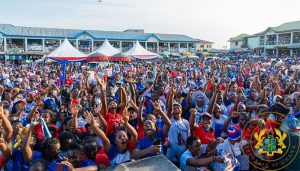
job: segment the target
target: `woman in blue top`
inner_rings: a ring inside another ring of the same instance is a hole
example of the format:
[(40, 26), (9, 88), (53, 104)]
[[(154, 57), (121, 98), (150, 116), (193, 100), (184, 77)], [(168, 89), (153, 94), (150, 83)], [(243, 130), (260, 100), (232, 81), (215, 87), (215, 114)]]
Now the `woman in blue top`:
[(168, 117), (163, 111), (162, 109), (159, 101), (156, 102), (152, 104), (155, 111), (160, 115), (164, 123), (164, 125), (162, 129), (161, 130), (157, 130), (155, 124), (152, 120), (146, 120), (144, 123), (144, 133), (145, 137), (139, 140), (139, 141), (136, 148), (132, 153), (132, 157), (136, 159), (139, 158), (143, 158), (153, 156), (159, 154), (161, 150), (161, 145), (163, 141), (166, 137), (170, 128), (171, 124), (171, 122)]

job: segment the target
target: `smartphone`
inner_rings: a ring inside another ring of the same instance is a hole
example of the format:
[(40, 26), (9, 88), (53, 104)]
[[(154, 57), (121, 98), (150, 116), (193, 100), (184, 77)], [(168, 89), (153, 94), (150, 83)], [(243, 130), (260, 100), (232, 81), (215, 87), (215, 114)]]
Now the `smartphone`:
[(161, 145), (161, 138), (156, 138), (153, 143), (153, 145)]

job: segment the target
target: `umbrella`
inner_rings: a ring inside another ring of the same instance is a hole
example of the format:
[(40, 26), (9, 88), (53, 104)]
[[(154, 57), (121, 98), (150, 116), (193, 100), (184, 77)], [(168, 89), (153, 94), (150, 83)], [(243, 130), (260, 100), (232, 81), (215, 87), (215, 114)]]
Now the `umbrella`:
[(87, 59), (88, 59), (89, 62), (93, 62), (108, 61), (109, 59), (109, 57), (103, 54), (98, 52), (93, 52), (95, 53), (90, 54)]
[(243, 52), (243, 49), (242, 48), (237, 50), (236, 49), (235, 53), (239, 53)]
[(131, 58), (129, 56), (122, 52), (120, 52), (114, 55), (109, 59), (112, 61), (131, 61)]
[(166, 54), (161, 54), (161, 57), (166, 58), (170, 57)]

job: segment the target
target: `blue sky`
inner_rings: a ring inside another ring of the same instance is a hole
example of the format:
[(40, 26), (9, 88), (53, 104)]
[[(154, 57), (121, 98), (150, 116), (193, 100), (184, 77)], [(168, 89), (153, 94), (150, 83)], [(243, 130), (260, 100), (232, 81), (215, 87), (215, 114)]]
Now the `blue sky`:
[(108, 30), (122, 31), (130, 28), (143, 29), (147, 32), (164, 33), (173, 33), (184, 34), (192, 37), (215, 42), (215, 47), (220, 48), (228, 44), (227, 41), (231, 37), (235, 36), (241, 33), (253, 34), (264, 30), (269, 26), (277, 26), (284, 22), (300, 20), (300, 15), (299, 11), (300, 1), (292, 0), (188, 0), (105, 0), (101, 3), (96, 0), (1, 0), (0, 9), (0, 23), (5, 23), (23, 26), (49, 27), (87, 29)]

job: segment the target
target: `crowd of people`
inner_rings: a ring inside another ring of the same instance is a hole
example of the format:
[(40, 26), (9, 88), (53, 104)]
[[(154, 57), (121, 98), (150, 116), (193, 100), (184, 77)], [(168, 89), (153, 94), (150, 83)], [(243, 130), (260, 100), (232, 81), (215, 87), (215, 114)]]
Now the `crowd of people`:
[[(265, 128), (271, 134), (275, 128), (296, 135), (300, 129), (298, 122), (300, 103), (300, 74), (294, 66), (299, 66), (298, 58), (293, 58), (288, 63), (273, 61), (267, 58), (260, 61), (253, 61), (251, 57), (247, 60), (211, 60), (161, 59), (148, 62), (140, 61), (133, 61), (120, 64), (110, 65), (104, 68), (97, 67), (93, 68), (75, 64), (69, 64), (66, 73), (66, 80), (63, 86), (61, 66), (57, 63), (37, 66), (35, 68), (3, 64), (0, 70), (0, 152), (0, 168), (4, 170), (22, 171), (67, 170), (100, 170), (128, 162), (158, 155), (164, 155), (175, 165), (182, 170), (186, 171), (193, 170), (214, 170), (218, 171), (231, 170), (253, 170), (266, 167), (254, 162), (249, 156), (258, 153), (256, 149), (248, 146), (255, 146), (253, 133)], [(272, 157), (260, 154), (263, 159), (272, 159)], [(271, 113), (281, 113), (282, 117)], [(108, 69), (112, 72), (102, 72)], [(285, 122), (288, 117), (290, 122)]]

